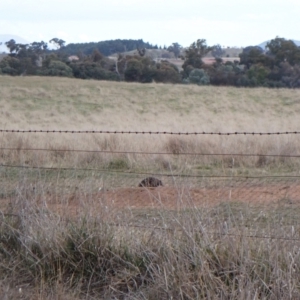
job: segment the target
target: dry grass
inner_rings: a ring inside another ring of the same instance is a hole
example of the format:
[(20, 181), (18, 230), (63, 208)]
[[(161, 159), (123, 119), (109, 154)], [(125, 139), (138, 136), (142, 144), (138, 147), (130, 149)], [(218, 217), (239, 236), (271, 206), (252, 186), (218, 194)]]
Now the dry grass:
[(295, 221), (299, 212), (299, 207), (282, 204), (266, 208), (236, 203), (225, 203), (209, 208), (200, 208), (181, 212), (146, 210), (129, 210), (121, 211), (102, 209), (96, 218), (92, 207), (88, 202), (75, 221), (66, 214), (62, 217), (53, 213), (44, 205), (37, 205), (33, 197), (20, 196), (11, 201), (11, 214), (2, 214), (0, 223), (1, 287), (0, 294), (3, 299), (80, 299), (294, 299), (300, 298), (299, 275), (299, 223)]
[[(20, 77), (2, 77), (0, 79), (1, 96), (0, 127), (4, 129), (37, 129), (100, 130), (163, 131), (199, 132), (203, 131), (224, 132), (245, 131), (256, 132), (291, 131), (299, 130), (298, 114), (300, 109), (300, 91), (283, 89), (252, 89), (225, 87), (205, 87), (180, 85), (120, 83), (97, 81), (85, 81), (62, 78)], [(95, 166), (99, 167), (122, 166), (132, 170), (149, 168), (153, 171), (185, 168), (188, 173), (196, 170), (221, 168), (231, 166), (234, 159), (234, 166), (248, 172), (248, 168), (260, 166), (260, 170), (269, 171), (266, 167), (276, 167), (276, 172), (296, 172), (299, 164), (289, 159), (281, 160), (262, 156), (270, 154), (298, 155), (300, 147), (299, 136), (266, 136), (262, 137), (252, 136), (187, 136), (183, 137), (131, 135), (127, 136), (52, 134), (2, 134), (1, 146), (18, 148), (18, 151), (1, 151), (2, 162), (35, 164), (41, 166), (74, 166), (78, 167)], [(207, 154), (220, 153), (245, 153), (262, 155), (254, 158), (224, 157), (179, 157), (160, 155), (145, 156), (137, 155), (106, 155), (94, 153), (69, 153), (72, 149), (91, 150), (169, 152), (176, 154), (186, 152)], [(23, 152), (23, 148), (46, 148), (53, 152)]]
[(269, 131), (296, 130), (298, 126), (298, 115), (300, 108), (300, 90), (274, 89), (253, 89), (226, 87), (202, 87), (196, 86), (156, 84), (119, 83), (99, 81), (85, 81), (62, 78), (20, 77), (14, 78), (1, 76), (0, 80), (1, 96), (1, 128), (62, 129), (142, 130), (191, 131)]
[[(285, 198), (275, 205), (263, 206), (229, 202), (179, 211), (142, 209), (117, 210), (91, 196), (106, 182), (112, 187), (119, 185), (123, 175), (112, 171), (158, 172), (201, 175), (278, 174), (299, 175), (299, 159), (269, 157), (268, 154), (300, 155), (299, 136), (180, 136), (33, 134), (1, 134), (1, 147), (14, 148), (14, 150), (0, 150), (0, 196), (1, 200), (0, 225), (0, 298), (6, 299), (300, 299), (299, 274), (299, 206)], [(174, 131), (298, 131), (299, 98), (300, 90), (244, 89), (152, 84), (147, 85), (53, 78), (25, 77), (0, 77), (0, 128), (7, 129), (129, 130)], [(108, 154), (93, 152), (70, 152), (75, 149), (87, 150), (168, 152), (173, 154)], [(208, 154), (225, 153), (258, 153), (256, 157), (193, 155), (185, 157), (184, 152)], [(81, 208), (72, 218), (72, 199), (66, 195), (73, 195), (80, 202)], [(189, 193), (183, 196), (178, 185), (178, 203), (189, 197)], [(51, 194), (56, 200), (56, 211), (48, 200)], [(30, 168), (5, 168), (5, 164), (25, 166)], [(48, 151), (28, 151), (29, 148), (43, 148)], [(81, 170), (77, 168), (103, 169), (105, 171)], [(59, 168), (50, 171), (41, 167)], [(62, 170), (63, 166), (74, 170)]]

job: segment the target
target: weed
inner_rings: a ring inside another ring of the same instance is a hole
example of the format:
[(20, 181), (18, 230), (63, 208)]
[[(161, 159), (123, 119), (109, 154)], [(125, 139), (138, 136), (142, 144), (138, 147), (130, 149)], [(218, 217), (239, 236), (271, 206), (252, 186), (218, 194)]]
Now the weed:
[(120, 158), (116, 158), (116, 159), (110, 161), (109, 164), (108, 168), (111, 169), (121, 170), (124, 169), (128, 169), (128, 162), (124, 159)]

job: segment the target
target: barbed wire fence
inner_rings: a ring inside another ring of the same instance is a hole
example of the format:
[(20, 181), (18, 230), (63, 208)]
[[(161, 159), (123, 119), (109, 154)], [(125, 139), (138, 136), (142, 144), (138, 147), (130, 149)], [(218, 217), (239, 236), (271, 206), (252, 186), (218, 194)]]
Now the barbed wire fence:
[[(89, 188), (90, 193), (106, 201), (110, 201), (115, 205), (122, 208), (131, 207), (136, 209), (149, 208), (177, 209), (184, 210), (204, 206), (216, 206), (221, 203), (246, 203), (250, 205), (254, 205), (259, 209), (268, 205), (274, 204), (286, 207), (285, 214), (289, 214), (289, 226), (298, 226), (297, 213), (300, 202), (300, 174), (286, 175), (275, 175), (269, 174), (253, 175), (237, 174), (232, 171), (230, 175), (186, 172), (182, 170), (168, 170), (170, 171), (117, 169), (112, 166), (105, 167), (52, 166), (40, 165), (36, 162), (17, 164), (5, 161), (5, 155), (2, 155), (0, 162), (0, 173), (2, 178), (1, 187), (1, 198), (14, 197), (14, 185), (19, 187), (16, 182), (31, 183), (25, 189), (37, 194), (39, 185), (45, 187), (49, 180), (49, 189), (51, 189), (50, 183), (55, 181), (63, 182), (55, 186), (55, 195), (62, 193), (62, 197), (72, 190), (78, 191), (90, 181)], [(228, 153), (167, 152), (127, 151), (72, 149), (68, 149), (28, 147), (0, 147), (0, 153), (11, 152), (50, 152), (79, 153), (89, 153), (107, 155), (161, 155), (181, 157), (191, 156), (196, 157), (212, 156), (217, 157), (265, 157), (291, 159), (299, 159), (300, 155), (294, 154)], [(22, 130), (1, 130), (2, 133), (28, 133), (37, 134), (41, 133), (94, 134), (127, 134), (172, 135), (261, 135), (298, 135), (300, 132), (209, 132), (172, 132), (112, 131)], [(146, 177), (158, 177), (162, 182), (164, 186), (152, 187), (138, 187), (139, 183)], [(279, 236), (248, 234), (249, 237), (259, 238), (300, 240), (299, 235), (287, 236)], [(135, 223), (130, 225), (116, 222), (113, 226), (130, 226), (140, 228), (144, 226)], [(235, 236), (240, 235), (230, 232), (212, 232), (211, 234), (220, 235), (225, 234)], [(152, 226), (156, 230), (166, 230), (166, 227)], [(278, 211), (278, 220), (282, 219), (282, 214)], [(52, 192), (42, 190), (46, 196)]]
[[(245, 188), (247, 183), (252, 181), (252, 185), (258, 185), (254, 182), (270, 182), (272, 181), (277, 184), (281, 183), (286, 186), (286, 182), (292, 182), (293, 187), (300, 176), (296, 175), (290, 175), (286, 176), (282, 175), (275, 176), (271, 175), (251, 176), (243, 175), (195, 174), (186, 174), (180, 171), (173, 171), (168, 173), (125, 170), (114, 170), (114, 168), (101, 168), (59, 167), (51, 167), (36, 165), (29, 165), (9, 164), (2, 162), (0, 166), (7, 169), (40, 170), (57, 171), (98, 172), (104, 178), (118, 176), (119, 183), (116, 187), (129, 186), (127, 187), (137, 186), (139, 180), (144, 176), (157, 176), (164, 178), (165, 186), (170, 186), (175, 180), (191, 187), (193, 184), (198, 187), (205, 183), (206, 187), (219, 185), (224, 188), (228, 183), (230, 187), (239, 186)], [(157, 155), (205, 157), (256, 157), (265, 159), (269, 157), (273, 158), (298, 159), (300, 155), (280, 154), (244, 153), (212, 153), (180, 152), (179, 153), (169, 152), (124, 151), (101, 150), (42, 148), (0, 147), (0, 152), (6, 151), (29, 152), (45, 152), (82, 153), (106, 154), (115, 155), (119, 154), (132, 155)], [(235, 135), (239, 134), (246, 135), (281, 135), (300, 134), (300, 132), (251, 132), (224, 132), (220, 133), (216, 132), (160, 132), (116, 131), (97, 131), (39, 130), (14, 130), (0, 129), (0, 132), (11, 133), (58, 133), (69, 133), (74, 134), (78, 133), (119, 134), (153, 134), (198, 135), (206, 134), (217, 135)], [(297, 192), (295, 189), (285, 188), (287, 190), (292, 191), (291, 194), (295, 196)], [(267, 193), (263, 189), (261, 193)], [(129, 179), (126, 184), (126, 178)], [(137, 181), (131, 181), (136, 178)]]
[(151, 135), (226, 135), (224, 136), (236, 135), (291, 135), (289, 134), (295, 135), (299, 135), (300, 131), (292, 131), (270, 132), (212, 132), (182, 132), (160, 131), (122, 131), (100, 130), (60, 130), (38, 129), (21, 130), (17, 129), (0, 129), (0, 133), (51, 133), (60, 134), (64, 133), (71, 134), (131, 134), (136, 135), (134, 134)]

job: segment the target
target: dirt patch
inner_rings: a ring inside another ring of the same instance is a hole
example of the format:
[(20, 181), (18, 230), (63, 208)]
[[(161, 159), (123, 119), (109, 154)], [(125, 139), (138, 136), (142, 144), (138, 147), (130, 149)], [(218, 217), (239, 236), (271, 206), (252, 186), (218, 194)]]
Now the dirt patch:
[(88, 204), (96, 207), (137, 208), (154, 208), (177, 209), (183, 209), (191, 207), (210, 206), (215, 206), (222, 202), (242, 202), (252, 204), (266, 205), (272, 203), (277, 203), (281, 202), (293, 204), (300, 203), (300, 185), (294, 184), (288, 185), (275, 185), (261, 186), (241, 187), (203, 188), (199, 189), (193, 188), (158, 187), (154, 188), (123, 188), (112, 190), (103, 190), (93, 194), (85, 194), (77, 193), (62, 196), (58, 195), (49, 195), (45, 198), (39, 199), (39, 202), (47, 205), (51, 208), (60, 210), (65, 207), (74, 212)]
[[(139, 188), (122, 188), (111, 190), (103, 190), (96, 193), (83, 193), (77, 192), (72, 194), (58, 195), (52, 195), (50, 194), (28, 198), (37, 204), (60, 214), (64, 214), (76, 215), (84, 210), (97, 213), (103, 212), (106, 209), (123, 209), (127, 208), (136, 209), (148, 208), (180, 210), (196, 207), (212, 207), (224, 202), (239, 202), (248, 203), (251, 205), (290, 204), (296, 205), (300, 204), (300, 186), (297, 182), (287, 185), (282, 184), (245, 187), (200, 188), (173, 187)], [(2, 211), (6, 211), (14, 199), (2, 199), (0, 202), (0, 207)]]
[(191, 207), (208, 206), (215, 206), (222, 202), (244, 202), (254, 204), (261, 204), (276, 203), (283, 201), (293, 204), (300, 203), (300, 185), (276, 185), (272, 186), (231, 188), (232, 187), (220, 188), (204, 188), (200, 189), (190, 188), (158, 187), (156, 188), (126, 188), (110, 191), (103, 192), (103, 195), (97, 196), (108, 205), (112, 205), (116, 207), (124, 207), (141, 208), (145, 207), (154, 208), (183, 209)]

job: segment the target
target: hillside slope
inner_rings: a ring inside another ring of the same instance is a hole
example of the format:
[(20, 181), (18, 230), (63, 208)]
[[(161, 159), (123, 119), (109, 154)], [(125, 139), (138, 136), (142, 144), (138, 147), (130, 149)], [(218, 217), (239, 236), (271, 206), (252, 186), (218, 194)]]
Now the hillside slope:
[(158, 130), (201, 131), (205, 130), (230, 131), (242, 130), (259, 131), (282, 131), (299, 129), (300, 97), (300, 90), (277, 89), (220, 87), (187, 85), (125, 83), (124, 82), (86, 81), (76, 79), (40, 77), (8, 77), (0, 76), (0, 88), (2, 96), (0, 100), (1, 112), (0, 127), (20, 129), (29, 128), (33, 129), (44, 128), (64, 129), (131, 130)]

